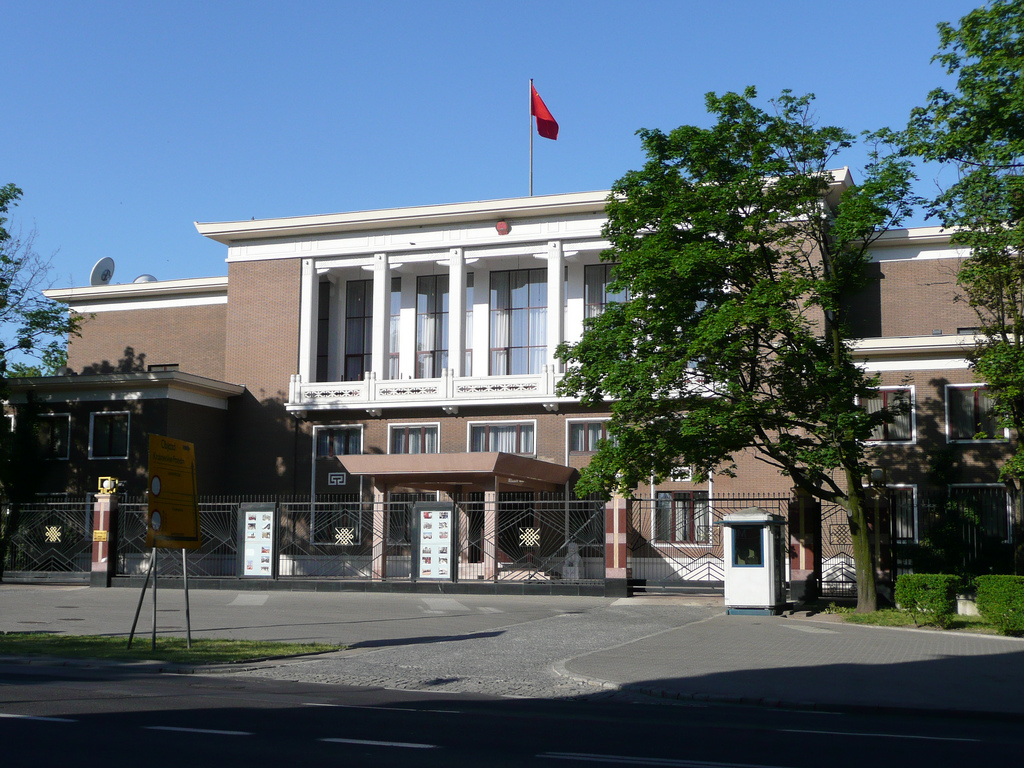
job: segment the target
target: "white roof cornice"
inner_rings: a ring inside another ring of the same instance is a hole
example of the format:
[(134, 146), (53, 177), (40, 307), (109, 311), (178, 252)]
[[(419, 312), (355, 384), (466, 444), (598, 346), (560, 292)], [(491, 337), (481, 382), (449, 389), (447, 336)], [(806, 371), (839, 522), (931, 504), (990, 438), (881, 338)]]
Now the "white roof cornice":
[(586, 192), (484, 201), (355, 212), (229, 222), (194, 223), (198, 232), (204, 236), (224, 244), (265, 239), (303, 236), (409, 226), (437, 226), (497, 218), (551, 217), (602, 212), (609, 195), (608, 191)]
[(189, 295), (189, 296), (222, 294), (226, 296), (228, 281), (227, 276), (217, 277), (197, 278), (111, 285), (75, 287), (64, 289), (49, 289), (42, 292), (47, 298), (72, 304), (79, 304), (85, 301), (117, 301), (127, 299)]

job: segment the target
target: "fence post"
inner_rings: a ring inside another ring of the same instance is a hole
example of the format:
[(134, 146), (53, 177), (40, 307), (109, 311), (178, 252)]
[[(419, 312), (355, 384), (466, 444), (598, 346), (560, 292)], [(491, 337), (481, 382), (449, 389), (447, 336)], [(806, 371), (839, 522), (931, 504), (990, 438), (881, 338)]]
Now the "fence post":
[(117, 539), (116, 522), (118, 503), (117, 493), (98, 493), (95, 497), (93, 508), (93, 523), (90, 586), (106, 588), (111, 586), (112, 577), (116, 571), (117, 551)]
[(627, 501), (617, 496), (605, 504), (605, 530), (606, 534), (605, 563), (605, 596), (629, 596), (627, 565)]

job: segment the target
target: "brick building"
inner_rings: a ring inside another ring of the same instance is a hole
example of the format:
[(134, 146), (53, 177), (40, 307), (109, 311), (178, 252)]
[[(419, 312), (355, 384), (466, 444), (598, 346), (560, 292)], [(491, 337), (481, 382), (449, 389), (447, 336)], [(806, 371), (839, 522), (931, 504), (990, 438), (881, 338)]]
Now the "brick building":
[[(67, 376), (23, 381), (15, 389), (15, 402), (30, 395), (44, 408), (51, 490), (93, 490), (97, 477), (115, 475), (126, 481), (129, 494), (145, 489), (145, 435), (152, 432), (195, 442), (202, 494), (337, 494), (346, 498), (383, 500), (416, 493), (486, 502), (502, 494), (566, 493), (604, 432), (605, 412), (589, 410), (555, 392), (562, 371), (554, 348), (581, 335), (585, 320), (608, 302), (609, 266), (600, 260), (606, 191), (291, 218), (195, 224), (200, 234), (226, 246), (228, 276), (51, 290), (46, 294), (87, 316), (81, 337), (70, 340)], [(1008, 450), (1007, 440), (974, 440), (989, 418), (984, 383), (974, 381), (964, 353), (973, 344), (976, 319), (967, 304), (954, 302), (959, 254), (937, 227), (890, 231), (872, 248), (871, 284), (855, 302), (856, 357), (882, 380), (878, 403), (900, 398), (912, 404), (906, 417), (879, 430), (874, 441), (886, 483), (918, 498), (940, 453), (952, 469), (945, 481), (958, 486), (998, 486), (998, 469)], [(757, 461), (740, 459), (738, 477), (719, 476), (699, 485), (684, 475), (636, 494), (671, 513), (654, 515), (645, 536), (668, 545), (711, 543), (706, 511), (716, 498), (735, 493), (789, 492), (789, 481)], [(850, 184), (848, 173), (839, 173), (836, 185)]]

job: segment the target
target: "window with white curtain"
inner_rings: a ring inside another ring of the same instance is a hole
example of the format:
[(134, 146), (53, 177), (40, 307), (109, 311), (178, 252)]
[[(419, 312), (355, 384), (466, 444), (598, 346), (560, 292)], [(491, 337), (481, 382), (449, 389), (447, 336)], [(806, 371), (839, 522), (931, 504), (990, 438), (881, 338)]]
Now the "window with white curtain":
[(608, 303), (628, 301), (629, 296), (626, 290), (615, 292), (609, 291), (609, 286), (613, 279), (614, 264), (586, 265), (584, 272), (585, 318), (592, 318), (601, 314)]
[(1005, 438), (1005, 431), (999, 427), (993, 409), (994, 403), (986, 387), (982, 385), (964, 387), (946, 386), (948, 439), (952, 441), (1001, 440)]
[(878, 390), (875, 395), (861, 399), (861, 405), (867, 413), (872, 414), (884, 409), (896, 408), (900, 409), (891, 422), (876, 425), (873, 429), (870, 440), (880, 442), (908, 442), (913, 440), (913, 399), (912, 390), (908, 388), (887, 388)]
[(470, 452), (500, 452), (531, 455), (535, 453), (535, 426), (533, 422), (521, 423), (501, 423), (476, 424), (470, 425)]
[(390, 436), (389, 445), (391, 454), (408, 454), (439, 453), (439, 426), (435, 424), (409, 424), (407, 425), (389, 425)]
[(600, 441), (608, 438), (606, 421), (594, 421), (590, 422), (572, 422), (569, 426), (569, 449), (571, 453), (585, 453), (596, 452)]
[(399, 334), (400, 324), (401, 296), (401, 277), (392, 277), (391, 282), (390, 305), (389, 353), (388, 379), (400, 379), (400, 338)]
[(547, 270), (541, 268), (495, 272), (490, 274), (490, 375), (540, 374), (546, 359)]
[(449, 279), (448, 275), (431, 275), (417, 277), (416, 378), (439, 378), (442, 374), (442, 370), (448, 367)]
[(710, 507), (707, 491), (693, 491), (691, 492), (659, 492), (657, 496), (654, 520), (654, 538), (656, 542), (678, 544), (710, 544), (712, 540)]

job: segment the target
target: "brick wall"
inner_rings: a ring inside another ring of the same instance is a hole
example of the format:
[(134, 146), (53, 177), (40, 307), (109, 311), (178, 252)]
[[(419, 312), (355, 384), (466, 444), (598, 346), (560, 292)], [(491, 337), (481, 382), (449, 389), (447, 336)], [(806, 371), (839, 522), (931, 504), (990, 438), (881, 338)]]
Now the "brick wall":
[(104, 311), (85, 318), (81, 336), (69, 340), (68, 366), (73, 372), (81, 374), (132, 371), (145, 371), (148, 365), (178, 364), (181, 371), (219, 380), (224, 379), (224, 356), (227, 307), (223, 305)]

